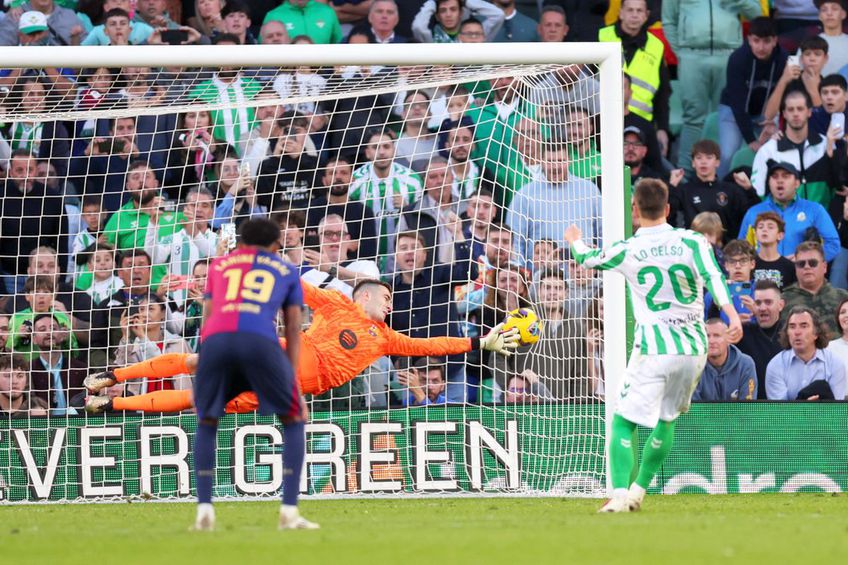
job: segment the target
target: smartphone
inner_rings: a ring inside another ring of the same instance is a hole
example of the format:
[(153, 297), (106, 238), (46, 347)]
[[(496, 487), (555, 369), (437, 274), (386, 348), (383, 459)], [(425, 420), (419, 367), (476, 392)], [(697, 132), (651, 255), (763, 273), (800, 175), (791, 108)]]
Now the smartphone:
[(304, 249), (318, 250), (320, 246), (320, 242), (319, 237), (317, 231), (307, 232), (304, 237), (303, 246)]
[(113, 141), (109, 140), (98, 142), (97, 146), (100, 153), (111, 153), (112, 147), (112, 142)]
[(730, 282), (728, 286), (733, 300), (734, 306), (739, 313), (743, 313), (752, 314), (752, 312), (745, 307), (741, 299), (742, 296), (751, 296), (753, 287), (750, 282)]
[(220, 231), (220, 236), (226, 243), (228, 252), (232, 250), (237, 246), (237, 234), (236, 225), (231, 222), (222, 225)]
[(191, 288), (192, 284), (190, 280), (187, 276), (172, 276), (171, 279), (179, 279), (169, 286), (171, 291), (182, 290), (187, 290)]
[(184, 30), (174, 29), (161, 32), (161, 38), (163, 43), (173, 45), (180, 45), (188, 41), (188, 32)]
[(126, 147), (126, 141), (123, 139), (119, 139), (117, 138), (113, 140), (113, 151), (116, 153), (123, 153)]
[(839, 127), (838, 138), (844, 136), (845, 132), (845, 114), (842, 112), (834, 112), (831, 116), (829, 129), (835, 127)]
[(801, 66), (800, 65), (800, 56), (798, 55), (789, 55), (787, 59), (787, 65)]
[(131, 304), (128, 309), (128, 317), (131, 317), (139, 313), (139, 306), (136, 304)]

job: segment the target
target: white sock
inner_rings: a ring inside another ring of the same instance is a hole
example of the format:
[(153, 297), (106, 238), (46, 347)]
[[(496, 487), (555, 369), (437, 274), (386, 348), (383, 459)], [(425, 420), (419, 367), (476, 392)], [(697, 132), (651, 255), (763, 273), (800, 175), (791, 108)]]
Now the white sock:
[(642, 500), (646, 494), (646, 490), (642, 487), (634, 482), (630, 487), (628, 494), (630, 497), (638, 500)]
[(296, 514), (298, 513), (298, 506), (294, 505), (291, 505), (281, 504), (281, 513), (285, 513), (289, 515)]
[(210, 503), (199, 503), (197, 506), (198, 514), (210, 512), (208, 513), (214, 513), (214, 508), (212, 504)]
[(614, 489), (612, 494), (612, 498), (625, 498), (628, 494), (628, 489), (624, 488), (618, 488)]

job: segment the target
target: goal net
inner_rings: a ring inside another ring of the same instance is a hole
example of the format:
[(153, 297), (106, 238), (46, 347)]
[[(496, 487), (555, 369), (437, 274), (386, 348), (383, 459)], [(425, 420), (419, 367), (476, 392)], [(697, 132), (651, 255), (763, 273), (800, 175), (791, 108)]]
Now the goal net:
[[(350, 297), (357, 281), (377, 277), (393, 287), (393, 310), (385, 322), (398, 333), (415, 338), (480, 337), (521, 307), (538, 314), (542, 337), (510, 358), (478, 351), (450, 356), (376, 356), (369, 368), (333, 388), (306, 395), (310, 414), (302, 492), (315, 497), (372, 494), (477, 494), (599, 496), (605, 492), (606, 391), (624, 366), (624, 289), (622, 281), (580, 269), (571, 259), (562, 234), (574, 223), (595, 246), (622, 237), (624, 220), (620, 62), (617, 45), (537, 45), (378, 46), (194, 47), (2, 48), (3, 65), (16, 67), (0, 79), (0, 168), (3, 174), (0, 250), (0, 498), (8, 502), (102, 500), (125, 497), (186, 498), (193, 494), (192, 448), (196, 419), (190, 410), (163, 414), (138, 411), (171, 392), (191, 389), (191, 375), (140, 375), (101, 392), (112, 400), (105, 414), (86, 414), (82, 379), (88, 374), (176, 353), (198, 352), (203, 291), (209, 260), (226, 252), (236, 230), (249, 217), (269, 217), (280, 224), (282, 254), (299, 269), (303, 282)], [(224, 416), (219, 427), (216, 497), (275, 497), (282, 481), (282, 435), (274, 420), (245, 412)], [(346, 349), (369, 339), (307, 310), (303, 329), (324, 323)], [(336, 360), (320, 358), (321, 374), (345, 374)]]

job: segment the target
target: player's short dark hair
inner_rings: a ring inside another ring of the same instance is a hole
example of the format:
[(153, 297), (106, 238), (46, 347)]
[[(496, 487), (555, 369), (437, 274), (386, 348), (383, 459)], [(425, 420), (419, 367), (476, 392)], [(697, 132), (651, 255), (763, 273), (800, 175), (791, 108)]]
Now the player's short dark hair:
[(799, 45), (799, 48), (802, 53), (809, 50), (820, 50), (827, 54), (829, 49), (829, 45), (825, 39), (817, 35), (809, 37), (801, 41)]
[(702, 139), (693, 144), (691, 151), (691, 157), (693, 158), (699, 154), (710, 155), (714, 156), (719, 160), (721, 156), (721, 150), (718, 144), (714, 141), (710, 139)]
[(789, 322), (792, 316), (806, 313), (811, 316), (813, 326), (816, 336), (815, 347), (822, 350), (828, 346), (830, 334), (827, 326), (821, 320), (816, 311), (809, 307), (800, 305), (796, 305), (791, 308), (781, 329), (779, 335), (779, 342), (783, 349), (791, 349), (791, 345), (788, 338), (788, 330)]
[(781, 290), (779, 285), (773, 280), (764, 278), (757, 280), (754, 286), (754, 291), (774, 290), (781, 294)]
[(253, 246), (268, 247), (279, 241), (280, 236), (280, 225), (266, 218), (252, 218), (241, 225), (239, 232), (241, 243)]
[(723, 249), (723, 252), (726, 258), (741, 256), (745, 256), (752, 260), (756, 258), (756, 253), (753, 247), (745, 240), (736, 239), (729, 242), (726, 245)]
[(641, 216), (646, 219), (653, 220), (665, 217), (668, 200), (668, 189), (666, 185), (662, 180), (650, 178), (643, 178), (636, 183), (633, 196), (635, 202)]
[(705, 325), (721, 324), (727, 326), (727, 323), (719, 317), (710, 317), (705, 321)]
[(355, 286), (352, 293), (352, 298), (356, 298), (361, 290), (366, 287), (371, 286), (380, 286), (387, 289), (390, 293), (393, 291), (392, 286), (388, 283), (378, 279), (366, 279), (358, 282)]
[(821, 92), (823, 88), (828, 87), (835, 86), (839, 88), (844, 91), (848, 91), (848, 80), (842, 75), (838, 73), (834, 73), (826, 76), (821, 79), (819, 86), (819, 92)]
[(749, 34), (761, 38), (766, 38), (777, 37), (777, 27), (775, 21), (771, 17), (763, 16), (752, 19), (749, 25)]

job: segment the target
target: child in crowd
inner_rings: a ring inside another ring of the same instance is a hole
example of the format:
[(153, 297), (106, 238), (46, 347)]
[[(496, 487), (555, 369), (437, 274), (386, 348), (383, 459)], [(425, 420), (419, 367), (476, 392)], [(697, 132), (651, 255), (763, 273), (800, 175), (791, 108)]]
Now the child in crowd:
[(83, 257), (77, 257), (90, 248), (101, 239), (107, 220), (108, 214), (103, 211), (101, 200), (98, 196), (87, 196), (82, 199), (80, 219), (82, 224), (71, 245), (70, 258), (69, 281), (76, 280), (86, 271), (88, 260)]
[(704, 235), (708, 241), (712, 246), (714, 254), (719, 265), (724, 272), (724, 256), (722, 252), (721, 245), (724, 229), (720, 216), (714, 212), (701, 212), (694, 217), (690, 229)]
[(94, 304), (98, 304), (110, 299), (112, 295), (124, 286), (123, 281), (115, 275), (115, 247), (109, 244), (102, 243), (91, 247), (89, 260), (87, 264), (93, 280), (86, 292), (91, 297)]
[(785, 223), (778, 213), (768, 211), (758, 215), (755, 220), (755, 235), (758, 246), (755, 269), (753, 275), (754, 280), (767, 279), (772, 280), (782, 289), (795, 283), (796, 279), (795, 267), (793, 262), (778, 252), (778, 244), (783, 240), (785, 233)]

